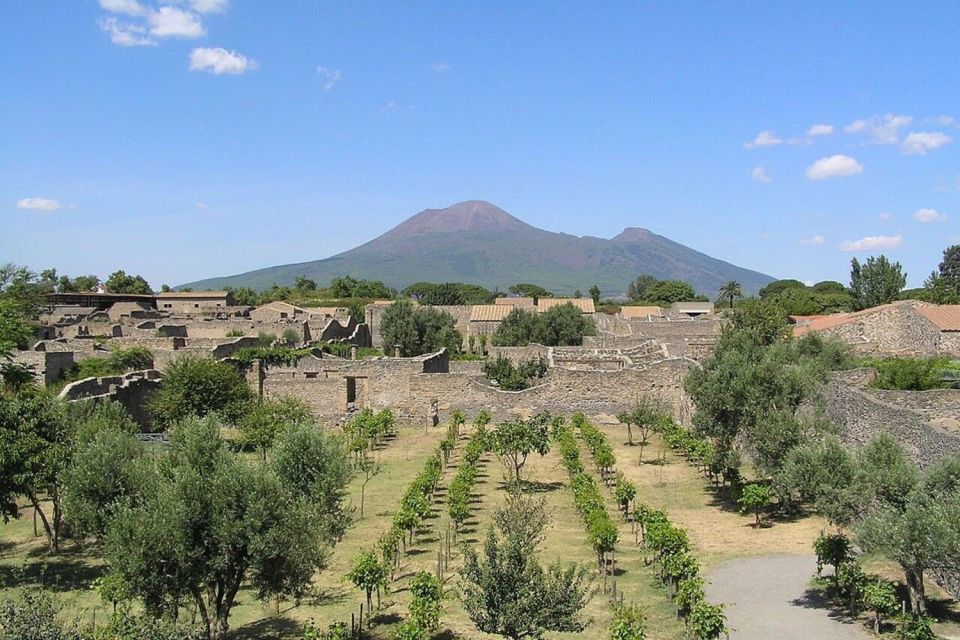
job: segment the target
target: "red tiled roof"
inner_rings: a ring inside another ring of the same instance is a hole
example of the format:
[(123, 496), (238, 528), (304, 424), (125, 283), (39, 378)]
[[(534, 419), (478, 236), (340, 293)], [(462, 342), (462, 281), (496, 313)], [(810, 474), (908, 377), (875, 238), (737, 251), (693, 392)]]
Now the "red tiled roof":
[(512, 305), (500, 305), (494, 304), (492, 305), (474, 305), (471, 309), (470, 322), (476, 322), (501, 321), (515, 309)]
[(960, 331), (960, 305), (923, 305), (918, 307), (918, 311), (941, 331)]
[(592, 298), (539, 298), (537, 306), (538, 311), (544, 312), (555, 306), (571, 303), (575, 307), (583, 313), (595, 313), (595, 306)]
[(662, 317), (662, 308), (658, 306), (622, 306), (620, 310), (620, 316), (624, 319), (629, 319), (646, 318), (651, 316), (658, 317)]

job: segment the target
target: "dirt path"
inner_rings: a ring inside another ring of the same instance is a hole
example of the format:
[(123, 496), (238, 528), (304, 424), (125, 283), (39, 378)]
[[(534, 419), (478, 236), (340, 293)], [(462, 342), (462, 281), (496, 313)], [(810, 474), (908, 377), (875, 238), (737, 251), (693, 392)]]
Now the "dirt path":
[(800, 640), (819, 639), (842, 640), (866, 640), (872, 637), (855, 621), (850, 621), (823, 605), (821, 597), (809, 590), (808, 584), (816, 569), (816, 557), (811, 555), (764, 555), (732, 560), (719, 565), (708, 577), (707, 597), (712, 603), (725, 603), (731, 640)]

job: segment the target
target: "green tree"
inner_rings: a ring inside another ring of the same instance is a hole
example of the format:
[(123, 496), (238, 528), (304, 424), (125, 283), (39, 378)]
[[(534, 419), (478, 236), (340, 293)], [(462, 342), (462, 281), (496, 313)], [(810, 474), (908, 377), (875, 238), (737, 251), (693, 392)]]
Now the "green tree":
[(717, 640), (727, 632), (726, 619), (722, 605), (713, 605), (701, 600), (692, 608), (689, 620), (690, 630), (696, 640)]
[(719, 291), (719, 295), (721, 299), (729, 301), (729, 306), (732, 310), (734, 306), (734, 300), (741, 298), (743, 294), (741, 284), (736, 281), (729, 281), (721, 287)]
[(330, 296), (334, 298), (360, 298), (383, 299), (395, 299), (397, 292), (380, 281), (358, 280), (348, 276), (336, 277), (332, 279), (329, 289)]
[(22, 590), (13, 597), (7, 596), (0, 600), (0, 640), (84, 640), (83, 635), (76, 625), (67, 626), (58, 619), (59, 608), (49, 593), (42, 591)]
[(758, 484), (751, 484), (744, 487), (738, 501), (743, 511), (748, 512), (753, 512), (755, 515), (755, 528), (761, 527), (761, 515), (763, 510), (771, 503), (772, 495), (771, 489), (768, 485)]
[(20, 305), (12, 299), (0, 298), (0, 350), (11, 350), (27, 348), (36, 335), (35, 329)]
[(578, 346), (582, 344), (584, 336), (596, 335), (596, 328), (593, 321), (570, 303), (554, 306), (538, 316), (537, 330), (533, 337), (534, 341), (547, 346)]
[(862, 597), (864, 603), (874, 614), (874, 633), (880, 633), (883, 618), (891, 615), (896, 612), (898, 603), (896, 590), (893, 584), (886, 580), (878, 579), (864, 585)]
[(339, 539), (350, 522), (352, 514), (344, 505), (347, 485), (353, 474), (346, 444), (341, 436), (319, 428), (311, 421), (291, 422), (279, 435), (272, 453), (271, 466), (283, 485), (297, 496), (307, 499), (314, 509), (319, 520), (320, 528), (326, 538), (333, 540)]
[(411, 580), (409, 586), (411, 595), (410, 612), (412, 618), (421, 629), (432, 630), (439, 627), (439, 618), (443, 593), (440, 581), (437, 577), (425, 571), (419, 571)]
[(462, 339), (455, 327), (455, 321), (449, 313), (430, 307), (415, 308), (408, 300), (397, 300), (384, 311), (381, 323), (381, 337), (387, 350), (399, 344), (402, 356), (413, 356), (438, 351), (444, 347), (453, 354), (459, 351)]
[(112, 293), (149, 295), (153, 293), (147, 281), (141, 275), (128, 275), (124, 270), (119, 270), (110, 274), (105, 283), (105, 287)]
[(891, 263), (884, 255), (877, 257), (871, 256), (862, 265), (855, 257), (851, 261), (850, 290), (853, 298), (855, 309), (859, 310), (869, 308), (888, 303), (897, 299), (900, 292), (906, 285), (906, 276), (899, 262)]
[(317, 290), (317, 285), (315, 281), (304, 276), (296, 276), (294, 280), (294, 286), (297, 291), (301, 293), (312, 292)]
[[(471, 547), (465, 547), (465, 562), (460, 574), (462, 580), (461, 599), (469, 617), (479, 630), (513, 639), (542, 637), (544, 631), (579, 632), (584, 626), (578, 615), (587, 602), (586, 570), (575, 565), (563, 566), (558, 562), (546, 568), (541, 566), (529, 535), (515, 536), (501, 529), (500, 538), (492, 528), (485, 539), (482, 557)], [(519, 525), (508, 529), (529, 533), (531, 526)], [(533, 518), (518, 511), (514, 516), (529, 522)], [(538, 542), (539, 533), (531, 537)], [(539, 520), (542, 529), (546, 521)]]
[(626, 606), (620, 605), (616, 607), (608, 638), (611, 640), (646, 640), (646, 622), (643, 610), (634, 605)]
[(601, 296), (601, 291), (598, 285), (594, 284), (589, 288), (588, 292), (595, 305), (599, 304)]
[(650, 299), (647, 292), (654, 285), (659, 281), (651, 275), (641, 275), (628, 285), (628, 289), (627, 294), (631, 301), (636, 302), (646, 301)]
[(143, 471), (140, 465), (144, 450), (142, 444), (126, 430), (119, 428), (106, 428), (94, 432), (90, 437), (80, 440), (74, 450), (72, 461), (64, 476), (63, 509), (67, 521), (75, 538), (90, 536), (102, 539), (109, 519), (113, 512), (124, 504), (128, 505), (141, 489)]
[(301, 424), (314, 425), (313, 411), (303, 401), (296, 398), (284, 396), (276, 399), (266, 398), (255, 398), (245, 408), (237, 422), (237, 427), (239, 434), (238, 441), (241, 445), (261, 451), (265, 460), (267, 451), (273, 444), (279, 434), (288, 427)]
[(509, 287), (509, 291), (514, 294), (520, 296), (533, 298), (535, 302), (542, 298), (549, 298), (554, 297), (553, 293), (538, 285), (527, 283), (519, 283)]
[(661, 280), (650, 286), (646, 290), (645, 301), (662, 306), (669, 306), (677, 302), (706, 300), (702, 296), (698, 296), (691, 285), (681, 280)]
[(215, 420), (190, 418), (178, 424), (173, 431), (169, 448), (159, 455), (153, 476), (145, 485), (143, 495), (136, 505), (119, 509), (107, 526), (105, 552), (110, 576), (122, 581), (129, 593), (143, 601), (147, 611), (155, 615), (164, 612), (174, 615), (183, 603), (191, 600), (199, 612), (208, 640), (223, 640), (229, 628), (229, 617), (241, 587), (246, 581), (260, 599), (303, 596), (309, 587), (314, 573), (323, 566), (325, 544), (308, 501), (295, 497), (267, 467), (247, 463), (241, 456), (230, 452), (220, 435), (221, 424)]
[(759, 297), (762, 299), (772, 298), (790, 289), (805, 289), (806, 285), (798, 280), (794, 279), (783, 279), (772, 282), (759, 290)]
[(548, 426), (550, 421), (548, 414), (539, 414), (529, 419), (517, 418), (500, 423), (491, 434), (492, 449), (495, 453), (508, 461), (510, 465), (513, 481), (519, 485), (521, 481), (521, 471), (531, 453), (537, 452), (542, 456), (549, 452), (550, 447)]
[(204, 416), (215, 413), (231, 423), (237, 422), (249, 406), (253, 395), (244, 377), (231, 365), (206, 358), (187, 355), (176, 358), (168, 367), (164, 374), (161, 387), (157, 390), (150, 402), (149, 407), (158, 424), (165, 428), (189, 416)]
[(380, 561), (375, 552), (368, 550), (362, 552), (355, 558), (352, 569), (345, 576), (359, 589), (365, 592), (368, 615), (368, 621), (372, 616), (373, 607), (372, 596), (375, 591), (379, 594), (379, 589), (386, 584), (388, 573), (387, 569)]
[[(59, 551), (62, 517), (63, 473), (68, 468), (72, 449), (69, 430), (63, 406), (58, 402), (44, 395), (31, 394), (11, 397), (0, 397), (0, 485), (0, 503), (5, 521), (20, 516), (16, 500), (20, 496), (26, 496), (40, 518), (46, 534), (49, 549), (54, 552)], [(49, 507), (43, 506), (49, 500)]]
[(259, 297), (253, 289), (246, 287), (242, 287), (232, 290), (235, 303), (242, 306), (256, 306), (259, 302)]

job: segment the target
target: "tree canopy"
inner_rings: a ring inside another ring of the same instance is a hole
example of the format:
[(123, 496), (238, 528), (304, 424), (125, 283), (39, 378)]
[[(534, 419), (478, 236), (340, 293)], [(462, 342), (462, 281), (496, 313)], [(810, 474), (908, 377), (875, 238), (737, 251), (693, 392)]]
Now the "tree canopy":
[(104, 284), (107, 289), (113, 293), (128, 294), (136, 294), (151, 295), (153, 291), (147, 281), (141, 275), (128, 275), (124, 270), (119, 270), (110, 274)]
[(869, 308), (888, 303), (897, 299), (906, 284), (906, 276), (899, 262), (891, 263), (884, 255), (876, 257), (871, 255), (862, 265), (855, 257), (851, 261), (850, 290), (852, 295), (855, 309), (859, 310)]
[(441, 306), (446, 305), (462, 305), (485, 304), (491, 303), (495, 297), (492, 291), (478, 285), (455, 282), (441, 283), (419, 282), (411, 285), (403, 290), (403, 295), (410, 297), (425, 305)]
[(663, 306), (669, 306), (676, 302), (691, 301), (708, 301), (705, 296), (698, 295), (690, 284), (680, 280), (661, 280), (649, 275), (642, 275), (629, 284), (627, 294), (632, 302)]
[(582, 344), (584, 335), (596, 335), (595, 323), (570, 303), (554, 306), (545, 312), (528, 311), (516, 306), (501, 322), (494, 336), (494, 343), (501, 346), (524, 346), (532, 342), (550, 346), (574, 346)]
[(252, 393), (244, 377), (230, 364), (218, 362), (212, 359), (187, 355), (176, 358), (165, 371), (163, 382), (150, 401), (149, 407), (159, 426), (167, 427), (186, 417), (195, 416), (202, 417), (215, 412), (230, 423), (235, 423), (242, 415), (252, 397)]
[(395, 344), (400, 346), (401, 355), (408, 357), (435, 352), (445, 347), (451, 354), (459, 352), (463, 339), (456, 330), (455, 319), (448, 313), (432, 307), (415, 307), (409, 300), (397, 300), (384, 311), (381, 321), (380, 331), (383, 342), (389, 351)]

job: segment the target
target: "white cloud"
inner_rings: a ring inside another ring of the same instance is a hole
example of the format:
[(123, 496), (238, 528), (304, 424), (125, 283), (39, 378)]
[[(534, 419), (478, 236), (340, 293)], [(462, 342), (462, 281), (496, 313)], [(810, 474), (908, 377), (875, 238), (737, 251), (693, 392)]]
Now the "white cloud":
[(195, 207), (199, 209), (205, 209), (207, 208), (207, 204), (201, 201), (197, 201), (199, 202), (195, 202)]
[(932, 208), (922, 208), (915, 212), (913, 216), (915, 220), (922, 223), (937, 222), (945, 222), (947, 218), (946, 214), (941, 213)]
[(857, 120), (844, 128), (844, 132), (854, 134), (864, 133), (869, 135), (874, 144), (896, 144), (899, 140), (899, 130), (911, 124), (914, 119), (910, 116), (888, 114), (883, 116), (876, 115), (865, 119)]
[(107, 17), (100, 21), (101, 30), (110, 35), (111, 41), (115, 44), (122, 46), (151, 46), (156, 45), (156, 41), (148, 36), (146, 28), (135, 24), (121, 22), (116, 17)]
[(808, 178), (814, 180), (855, 175), (863, 172), (863, 166), (853, 158), (842, 154), (839, 154), (820, 159), (815, 162), (805, 171)]
[(898, 234), (895, 236), (867, 236), (859, 240), (853, 241), (847, 241), (840, 244), (841, 251), (854, 252), (881, 249), (892, 249), (899, 248), (902, 244), (902, 236)]
[(391, 111), (395, 110), (397, 106), (395, 102), (395, 101), (390, 100), (392, 101), (388, 101), (384, 106), (382, 110)]
[(809, 128), (806, 134), (808, 137), (812, 137), (832, 135), (834, 132), (834, 126), (827, 124), (815, 124)]
[(147, 9), (136, 0), (99, 0), (99, 4), (101, 8), (107, 11), (136, 17), (146, 15)]
[[(195, 11), (202, 14), (221, 13), (226, 11), (229, 5), (229, 0), (186, 0), (186, 3)], [(182, 2), (185, 0), (178, 0)]]
[(151, 11), (147, 17), (151, 35), (159, 37), (170, 37), (197, 38), (206, 35), (206, 31), (198, 17), (193, 13), (169, 6), (164, 6), (155, 11)]
[(782, 144), (784, 140), (777, 138), (770, 129), (761, 132), (750, 142), (744, 143), (744, 146), (749, 149), (767, 146), (774, 146)]
[(317, 66), (317, 73), (323, 81), (323, 91), (329, 91), (338, 83), (342, 76), (341, 71), (321, 66)]
[(773, 181), (773, 178), (767, 174), (765, 169), (762, 164), (755, 166), (751, 173), (751, 176), (753, 180), (758, 182), (769, 183)]
[(911, 132), (904, 140), (902, 146), (904, 153), (916, 155), (923, 155), (930, 151), (934, 150), (951, 142), (953, 138), (941, 132)]
[(241, 54), (221, 48), (195, 48), (190, 55), (190, 71), (203, 71), (219, 75), (224, 74), (238, 75), (257, 68), (257, 62)]
[(878, 215), (879, 219), (883, 221), (889, 221), (893, 219), (893, 215), (887, 212), (883, 212)]
[(434, 72), (446, 72), (452, 68), (450, 64), (440, 62), (436, 62), (431, 65)]
[(805, 238), (800, 241), (801, 244), (808, 245), (822, 245), (826, 243), (824, 236), (818, 234), (810, 238)]
[(26, 198), (18, 200), (17, 207), (24, 210), (53, 211), (62, 208), (63, 206), (58, 200), (41, 197), (36, 197), (32, 198)]
[(943, 126), (951, 126), (955, 125), (957, 121), (953, 116), (942, 115), (934, 119), (935, 122)]

